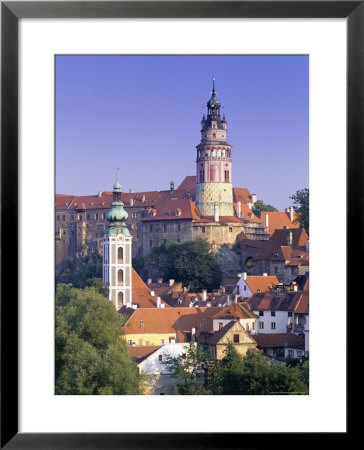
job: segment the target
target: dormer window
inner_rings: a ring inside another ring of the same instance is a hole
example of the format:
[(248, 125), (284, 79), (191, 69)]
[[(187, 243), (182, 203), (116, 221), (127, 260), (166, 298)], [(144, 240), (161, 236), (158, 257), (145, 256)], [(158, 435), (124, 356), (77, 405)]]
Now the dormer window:
[(144, 324), (143, 320), (140, 320), (140, 328), (144, 328)]

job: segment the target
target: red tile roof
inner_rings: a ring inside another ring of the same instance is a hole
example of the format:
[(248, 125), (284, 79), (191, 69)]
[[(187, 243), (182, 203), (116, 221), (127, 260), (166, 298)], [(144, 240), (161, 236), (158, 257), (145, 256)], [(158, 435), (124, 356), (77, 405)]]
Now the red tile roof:
[(142, 362), (145, 359), (161, 347), (162, 346), (133, 346), (127, 345), (127, 349), (130, 357), (133, 360), (138, 363)]
[(245, 204), (249, 203), (253, 203), (252, 200), (251, 194), (248, 189), (242, 188), (233, 188), (233, 201), (236, 202), (236, 203), (240, 201), (242, 205)]
[(294, 312), (298, 314), (309, 314), (309, 279), (307, 279), (301, 296), (296, 307)]
[(167, 198), (162, 201), (158, 202), (155, 207), (157, 213), (153, 216), (148, 216), (141, 220), (145, 221), (166, 220), (191, 219), (199, 219), (200, 215), (198, 210), (193, 201), (189, 199), (179, 198), (174, 199), (170, 198)]
[(294, 291), (282, 294), (275, 291), (268, 291), (270, 292), (256, 293), (246, 301), (243, 303), (245, 307), (251, 311), (294, 311), (301, 297), (302, 292), (294, 292)]
[[(260, 251), (253, 259), (254, 260), (289, 261), (292, 255), (292, 250), (298, 250), (305, 253), (305, 246), (308, 239), (306, 231), (302, 228), (276, 230), (269, 240), (265, 241)], [(287, 246), (287, 236), (290, 231), (292, 234), (292, 246)]]
[[(138, 305), (138, 308), (157, 308), (157, 295), (151, 296), (150, 292), (151, 290), (144, 282), (134, 268), (132, 268), (132, 303)], [(170, 306), (167, 304), (161, 299), (161, 304), (164, 304), (167, 309)]]
[(160, 308), (139, 308), (135, 310), (133, 315), (128, 320), (124, 327), (126, 334), (156, 334), (181, 333), (191, 332), (192, 328), (196, 328), (196, 332), (212, 332), (212, 316), (217, 313), (218, 308), (210, 308), (170, 308), (166, 309)]
[(250, 289), (253, 293), (269, 291), (269, 286), (274, 285), (278, 285), (279, 281), (276, 276), (254, 276), (248, 275), (246, 281)]
[(261, 220), (265, 225), (265, 217), (268, 216), (268, 225), (271, 236), (275, 230), (279, 229), (283, 229), (284, 227), (291, 228), (299, 228), (300, 226), (296, 220), (298, 216), (294, 212), (294, 220), (292, 223), (289, 216), (289, 213), (285, 212), (261, 212)]
[(304, 348), (304, 337), (300, 336), (293, 333), (269, 333), (264, 334), (260, 333), (254, 334), (254, 339), (260, 347), (266, 348), (283, 347), (287, 346), (302, 347)]
[(245, 304), (239, 303), (233, 303), (232, 305), (224, 307), (221, 311), (217, 312), (213, 317), (213, 319), (219, 319), (217, 318), (224, 319), (234, 318), (243, 319), (255, 319), (257, 318), (255, 314), (248, 309)]

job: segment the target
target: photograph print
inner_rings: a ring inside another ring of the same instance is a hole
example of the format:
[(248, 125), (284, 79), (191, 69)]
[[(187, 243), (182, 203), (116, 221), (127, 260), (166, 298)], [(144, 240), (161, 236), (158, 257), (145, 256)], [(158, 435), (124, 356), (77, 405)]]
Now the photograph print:
[(309, 55), (55, 55), (55, 285), (55, 395), (309, 395)]

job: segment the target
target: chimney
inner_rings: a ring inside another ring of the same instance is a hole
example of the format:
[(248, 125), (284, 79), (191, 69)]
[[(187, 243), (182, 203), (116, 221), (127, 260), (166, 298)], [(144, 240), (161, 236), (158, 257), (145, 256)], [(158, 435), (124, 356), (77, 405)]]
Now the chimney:
[(221, 288), (222, 293), (225, 293), (225, 286), (222, 286), (222, 290)]
[(240, 272), (239, 274), (238, 272), (237, 277), (241, 278), (242, 274)]
[(174, 183), (172, 180), (170, 183), (170, 193), (171, 195), (174, 191)]
[(102, 192), (98, 192), (98, 198), (101, 198), (102, 194)]
[(256, 204), (257, 198), (256, 194), (251, 194), (251, 199), (254, 205), (255, 202)]
[(211, 307), (211, 303), (207, 303), (206, 305), (207, 307)]
[(134, 190), (133, 189), (129, 189), (129, 193), (134, 193)]
[(218, 290), (218, 296), (221, 296), (222, 292), (222, 290), (220, 287)]
[(159, 297), (157, 297), (157, 308), (161, 308), (161, 298)]
[(289, 210), (290, 221), (293, 223), (294, 219), (294, 210), (292, 205)]
[(133, 304), (132, 307), (133, 309), (137, 309), (137, 305), (135, 304)]
[(169, 279), (169, 286), (172, 286), (174, 284), (175, 280), (173, 279)]
[(152, 283), (152, 279), (150, 278), (148, 278), (147, 283), (148, 285)]
[(241, 201), (237, 202), (237, 214), (238, 218), (241, 218), (241, 202), (239, 202)]
[(247, 272), (244, 272), (243, 275), (243, 280), (246, 281), (247, 277)]
[(248, 202), (247, 205), (250, 210), (252, 206), (252, 203)]
[(196, 329), (194, 326), (191, 331), (191, 341), (195, 341), (196, 335)]
[(238, 299), (238, 295), (236, 293), (234, 296), (234, 303), (237, 303)]
[(288, 231), (287, 234), (287, 244), (288, 246), (292, 246), (293, 240), (293, 236), (292, 231)]
[(267, 273), (263, 273), (263, 276), (267, 276)]
[(134, 199), (130, 199), (130, 206), (133, 206), (134, 204)]
[(206, 301), (207, 299), (207, 290), (205, 289), (203, 290), (202, 291), (202, 301)]
[(163, 303), (161, 303), (160, 306), (160, 308), (165, 308), (165, 304)]
[(306, 243), (306, 252), (309, 253), (309, 240), (307, 240)]
[(268, 227), (269, 225), (269, 217), (267, 213), (266, 212), (265, 219), (265, 226)]
[(153, 297), (155, 295), (155, 291), (150, 291), (150, 295)]
[(190, 302), (189, 307), (192, 308), (193, 306), (193, 302)]
[(142, 202), (143, 204), (146, 200), (145, 195), (142, 195)]
[(219, 221), (219, 209), (218, 202), (215, 202), (214, 207), (214, 221), (217, 222)]
[(157, 282), (159, 283), (157, 284), (162, 284), (163, 280), (163, 278), (158, 278)]

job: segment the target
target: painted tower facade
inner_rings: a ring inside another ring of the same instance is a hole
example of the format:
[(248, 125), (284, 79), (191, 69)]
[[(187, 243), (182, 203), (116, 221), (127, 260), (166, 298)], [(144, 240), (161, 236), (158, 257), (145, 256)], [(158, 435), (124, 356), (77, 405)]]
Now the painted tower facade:
[(132, 302), (132, 238), (125, 223), (128, 216), (127, 212), (123, 208), (124, 204), (121, 200), (121, 187), (117, 180), (113, 187), (113, 200), (111, 204), (111, 208), (106, 217), (109, 223), (103, 241), (103, 283), (108, 284), (109, 290), (109, 300), (112, 301), (117, 309), (124, 305), (131, 306)]
[(213, 85), (210, 99), (207, 103), (207, 116), (203, 115), (201, 123), (201, 143), (197, 145), (196, 174), (196, 195), (195, 202), (202, 216), (213, 216), (217, 214), (223, 216), (234, 216), (233, 201), (231, 145), (227, 143), (227, 124), (225, 115), (221, 116), (221, 107), (220, 102), (217, 98), (214, 84), (215, 80), (213, 77)]

